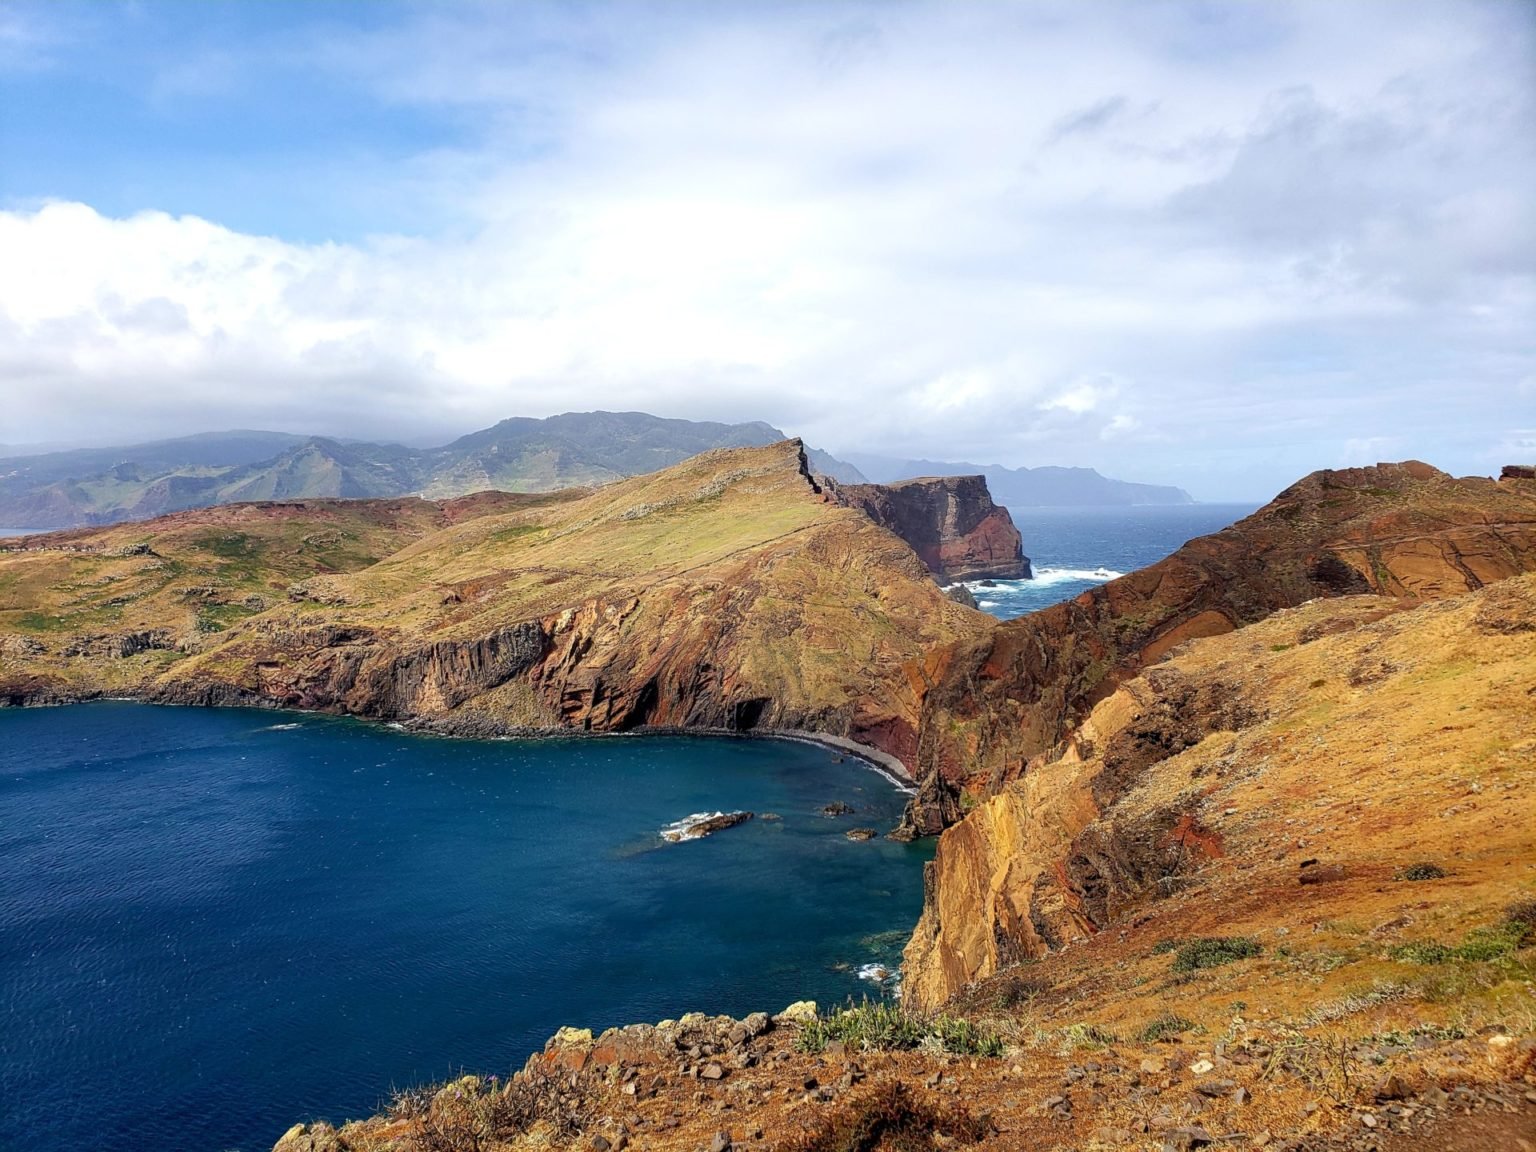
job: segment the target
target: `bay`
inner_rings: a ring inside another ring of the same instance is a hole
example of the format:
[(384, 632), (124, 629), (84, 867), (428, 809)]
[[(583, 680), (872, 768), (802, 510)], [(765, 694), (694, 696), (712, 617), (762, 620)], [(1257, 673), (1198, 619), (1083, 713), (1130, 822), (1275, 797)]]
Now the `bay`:
[[(116, 702), (0, 713), (0, 1147), (266, 1150), (290, 1123), (316, 1116), (337, 1120), (374, 1113), (388, 1089), (468, 1071), (506, 1075), (562, 1024), (598, 1028), (701, 1011), (739, 1015), (809, 997), (831, 1003), (883, 989), (857, 975), (862, 964), (894, 965), (922, 906), (922, 866), (933, 846), (846, 840), (851, 826), (891, 827), (906, 797), (876, 771), (818, 746), (771, 740), (659, 737), (530, 741), (462, 741), (422, 737), (345, 719), (255, 711), (174, 709)], [(689, 813), (739, 809), (779, 813), (699, 840), (668, 845), (659, 830)], [(835, 799), (854, 805), (857, 815), (833, 821), (818, 810)]]

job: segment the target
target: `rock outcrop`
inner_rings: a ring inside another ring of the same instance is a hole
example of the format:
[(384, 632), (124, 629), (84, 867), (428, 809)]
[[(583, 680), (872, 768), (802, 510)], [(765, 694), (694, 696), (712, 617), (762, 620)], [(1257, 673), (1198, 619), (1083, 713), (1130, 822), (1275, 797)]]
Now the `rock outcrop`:
[(981, 475), (914, 479), (886, 485), (833, 485), (831, 490), (838, 501), (858, 509), (908, 543), (940, 582), (949, 583), (973, 579), (1028, 579), (1031, 575), (1030, 562), (1023, 552), (1022, 540), (1006, 508), (995, 504)]

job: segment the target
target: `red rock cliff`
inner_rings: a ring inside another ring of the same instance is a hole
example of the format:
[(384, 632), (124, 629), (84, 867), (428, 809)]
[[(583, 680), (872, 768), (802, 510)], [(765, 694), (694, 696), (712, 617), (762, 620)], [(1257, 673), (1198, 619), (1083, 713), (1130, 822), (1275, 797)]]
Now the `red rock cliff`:
[(1031, 577), (1030, 564), (1022, 549), (1022, 539), (1006, 509), (994, 503), (983, 476), (919, 478), (888, 485), (837, 485), (833, 492), (840, 503), (858, 509), (908, 543), (941, 582), (986, 578), (1023, 579)]

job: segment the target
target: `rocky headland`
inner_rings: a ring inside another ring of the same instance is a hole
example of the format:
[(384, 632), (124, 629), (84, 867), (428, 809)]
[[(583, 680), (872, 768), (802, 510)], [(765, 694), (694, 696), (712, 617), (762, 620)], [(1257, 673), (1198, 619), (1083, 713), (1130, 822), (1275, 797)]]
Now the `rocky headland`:
[[(839, 504), (814, 477), (798, 440), (764, 447), (713, 451), (661, 472), (595, 489), (536, 495), (490, 493), (453, 500), (268, 502), (195, 510), (144, 523), (23, 538), (0, 548), (0, 700), (26, 705), (117, 694), (168, 703), (268, 705), (338, 712), (472, 734), (544, 731), (625, 732), (643, 728), (798, 733), (845, 739), (874, 750), (888, 768), (911, 770), (922, 685), (910, 676), (928, 647), (991, 631), (994, 620), (948, 600), (909, 544), (859, 510)], [(967, 522), (905, 525), (963, 551)], [(982, 489), (972, 499), (990, 532), (997, 513)]]

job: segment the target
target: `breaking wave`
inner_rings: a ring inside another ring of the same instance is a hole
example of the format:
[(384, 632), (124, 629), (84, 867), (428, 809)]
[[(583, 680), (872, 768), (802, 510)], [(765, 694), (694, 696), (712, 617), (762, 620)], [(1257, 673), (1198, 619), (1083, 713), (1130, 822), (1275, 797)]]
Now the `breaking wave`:
[(1036, 569), (1032, 580), (1001, 580), (988, 582), (974, 581), (965, 582), (965, 586), (975, 594), (1019, 592), (1070, 582), (1106, 582), (1125, 576), (1124, 572), (1101, 566), (1093, 569), (1043, 567)]

